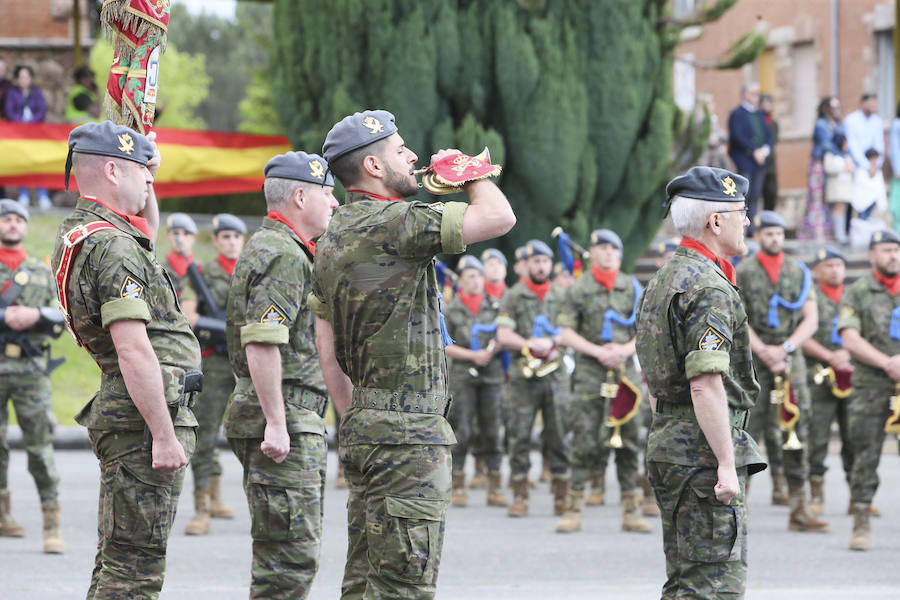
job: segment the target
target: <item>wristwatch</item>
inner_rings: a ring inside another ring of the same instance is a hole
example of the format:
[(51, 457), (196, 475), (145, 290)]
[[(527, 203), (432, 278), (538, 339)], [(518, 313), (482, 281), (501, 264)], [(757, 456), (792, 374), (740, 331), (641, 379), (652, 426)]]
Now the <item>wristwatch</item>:
[(782, 346), (782, 347), (787, 354), (789, 354), (793, 353), (796, 349), (796, 347), (789, 341), (785, 341)]

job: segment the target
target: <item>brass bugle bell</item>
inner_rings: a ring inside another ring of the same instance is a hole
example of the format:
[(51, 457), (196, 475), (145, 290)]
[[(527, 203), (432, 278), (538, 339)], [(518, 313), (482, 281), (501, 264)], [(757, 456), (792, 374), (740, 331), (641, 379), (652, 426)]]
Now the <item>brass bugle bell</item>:
[(773, 388), (770, 392), (770, 403), (776, 405), (781, 404), (785, 399), (785, 380), (783, 376), (779, 375), (775, 375)]
[(813, 378), (815, 384), (820, 385), (826, 381), (830, 367), (818, 364), (820, 365), (816, 365), (816, 369), (814, 373)]
[(616, 424), (612, 435), (607, 443), (610, 448), (617, 449), (621, 449), (624, 445), (623, 440), (621, 434), (621, 426)]
[(794, 428), (791, 428), (789, 432), (787, 441), (783, 445), (783, 449), (790, 451), (801, 450), (803, 446), (798, 437)]

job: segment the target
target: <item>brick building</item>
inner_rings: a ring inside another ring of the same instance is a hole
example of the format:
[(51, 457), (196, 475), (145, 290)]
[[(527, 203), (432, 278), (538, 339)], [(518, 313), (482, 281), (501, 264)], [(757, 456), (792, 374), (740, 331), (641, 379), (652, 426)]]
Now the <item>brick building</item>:
[[(8, 65), (10, 79), (15, 65), (28, 65), (35, 70), (35, 85), (43, 91), (48, 105), (48, 122), (62, 122), (67, 92), (73, 86), (72, 75), (74, 59), (73, 12), (75, 0), (0, 0), (0, 56)], [(90, 31), (90, 24), (92, 0), (79, 0), (81, 16), (81, 38), (86, 57), (93, 43)]]
[[(882, 0), (740, 0), (718, 22), (686, 30), (677, 52), (675, 91), (677, 102), (683, 107), (693, 106), (696, 97), (711, 96), (719, 122), (726, 126), (729, 112), (740, 102), (740, 85), (746, 81), (759, 81), (763, 93), (770, 93), (776, 101), (775, 117), (780, 125), (780, 142), (776, 151), (781, 192), (788, 200), (787, 212), (795, 214), (803, 203), (795, 200), (805, 194), (806, 176), (811, 146), (811, 136), (819, 99), (834, 94), (841, 100), (845, 115), (857, 108), (862, 92), (876, 92), (879, 97), (879, 110), (887, 128), (895, 114), (893, 33), (895, 17), (895, 2)], [(752, 27), (766, 35), (766, 49), (757, 62), (738, 70), (722, 71), (699, 66), (722, 56), (733, 41)], [(703, 0), (672, 0), (676, 16), (686, 17), (703, 4)]]

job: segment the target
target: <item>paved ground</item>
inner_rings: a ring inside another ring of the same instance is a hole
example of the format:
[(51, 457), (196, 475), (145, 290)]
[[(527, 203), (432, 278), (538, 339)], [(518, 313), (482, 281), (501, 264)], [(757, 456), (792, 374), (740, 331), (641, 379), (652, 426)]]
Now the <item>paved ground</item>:
[[(650, 535), (620, 533), (620, 508), (614, 478), (609, 476), (611, 505), (587, 509), (584, 532), (573, 535), (555, 535), (548, 486), (544, 484), (534, 490), (531, 517), (519, 520), (507, 519), (504, 510), (484, 506), (484, 490), (470, 492), (470, 508), (450, 510), (437, 598), (442, 599), (506, 599), (657, 598), (665, 575), (658, 519)], [(748, 598), (771, 600), (898, 598), (896, 572), (900, 546), (900, 477), (895, 449), (884, 457), (881, 468), (883, 483), (876, 499), (885, 516), (874, 520), (873, 549), (863, 554), (846, 550), (852, 521), (845, 513), (848, 497), (835, 456), (830, 456), (826, 512), (833, 534), (789, 534), (786, 530), (787, 508), (769, 506), (770, 482), (767, 474), (757, 477), (751, 491), (751, 566)], [(63, 478), (63, 534), (69, 550), (64, 556), (46, 556), (40, 553), (40, 516), (37, 497), (21, 451), (12, 451), (10, 476), (14, 515), (29, 533), (24, 539), (0, 538), (0, 563), (3, 572), (0, 596), (5, 600), (84, 598), (96, 548), (97, 462), (88, 451), (58, 451), (57, 458)], [(236, 459), (224, 451), (226, 500), (239, 512), (235, 521), (214, 521), (212, 536), (187, 538), (182, 532), (192, 512), (190, 490), (182, 497), (175, 529), (169, 545), (169, 567), (162, 599), (226, 600), (248, 597), (250, 543), (249, 522)], [(335, 454), (330, 452), (322, 565), (310, 598), (317, 600), (338, 598), (345, 548), (344, 532), (346, 492), (333, 489)]]

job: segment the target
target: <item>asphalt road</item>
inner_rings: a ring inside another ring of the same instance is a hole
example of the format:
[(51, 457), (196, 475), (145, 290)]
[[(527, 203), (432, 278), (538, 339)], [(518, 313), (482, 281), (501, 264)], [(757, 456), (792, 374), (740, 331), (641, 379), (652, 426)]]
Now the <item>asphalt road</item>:
[[(503, 509), (485, 507), (483, 490), (471, 491), (469, 507), (450, 509), (437, 595), (438, 599), (505, 599), (658, 598), (665, 574), (659, 521), (655, 520), (652, 534), (625, 534), (620, 531), (620, 505), (612, 469), (608, 475), (610, 504), (586, 509), (584, 530), (580, 534), (556, 535), (547, 483), (533, 490), (530, 518), (508, 519)], [(769, 506), (770, 480), (767, 473), (757, 476), (751, 489), (750, 569), (748, 599), (884, 599), (900, 597), (895, 570), (900, 556), (900, 489), (896, 445), (889, 445), (881, 465), (882, 485), (875, 500), (885, 515), (873, 521), (873, 548), (865, 553), (847, 551), (852, 519), (846, 513), (848, 495), (835, 454), (830, 455), (825, 518), (833, 525), (830, 534), (804, 534), (787, 532), (787, 508)], [(28, 530), (25, 539), (0, 538), (0, 597), (6, 600), (84, 598), (96, 550), (97, 461), (89, 451), (57, 451), (57, 461), (63, 480), (61, 492), (63, 531), (68, 553), (60, 556), (42, 555), (38, 499), (22, 451), (12, 451), (10, 474), (14, 517)], [(224, 496), (239, 515), (232, 521), (215, 520), (210, 536), (187, 537), (182, 532), (193, 511), (189, 476), (169, 545), (168, 571), (162, 599), (221, 600), (248, 598), (250, 550), (249, 521), (237, 461), (227, 451), (221, 453), (225, 467)], [(346, 544), (344, 536), (346, 491), (333, 488), (336, 456), (330, 453), (321, 567), (310, 598), (316, 600), (338, 598)]]

